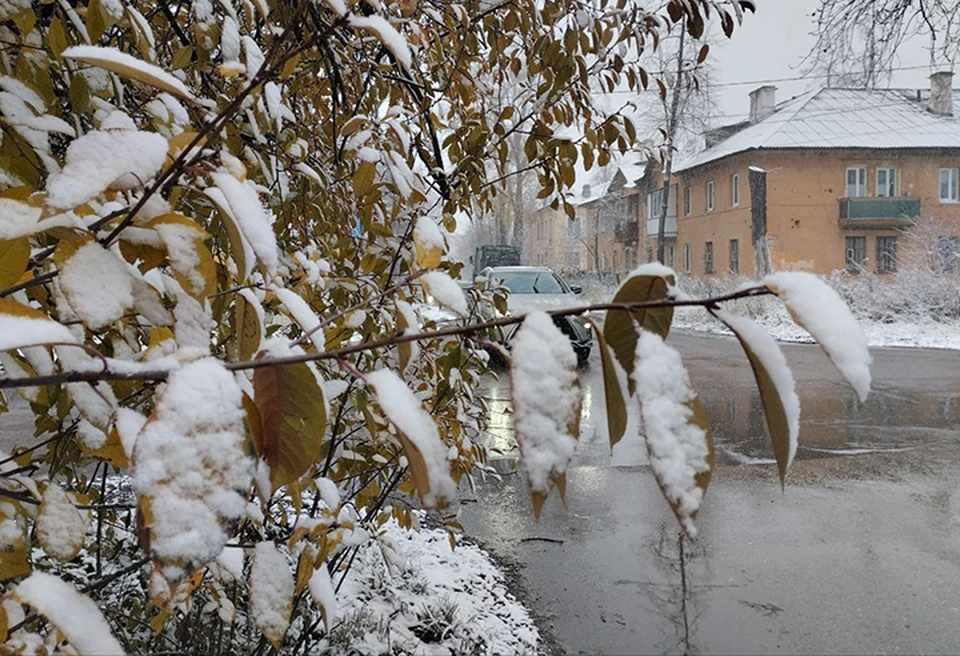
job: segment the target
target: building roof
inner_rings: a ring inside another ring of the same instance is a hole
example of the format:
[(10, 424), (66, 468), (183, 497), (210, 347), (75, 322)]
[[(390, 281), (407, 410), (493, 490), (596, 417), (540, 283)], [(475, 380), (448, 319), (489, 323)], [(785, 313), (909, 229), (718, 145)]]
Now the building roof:
[[(881, 90), (861, 89), (821, 88), (798, 96), (777, 105), (775, 112), (763, 120), (745, 127), (727, 138), (697, 154), (677, 162), (674, 168), (677, 172), (691, 169), (738, 153), (760, 149), (795, 149), (868, 148), (875, 149), (960, 148), (960, 118), (934, 114), (927, 110), (925, 100), (918, 100), (916, 90), (894, 89)], [(954, 106), (960, 111), (960, 92), (954, 91)]]

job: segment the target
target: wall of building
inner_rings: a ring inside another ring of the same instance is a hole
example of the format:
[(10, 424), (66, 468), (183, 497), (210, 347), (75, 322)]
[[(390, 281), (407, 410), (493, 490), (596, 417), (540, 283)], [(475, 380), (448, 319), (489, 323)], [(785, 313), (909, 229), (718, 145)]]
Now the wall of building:
[[(876, 197), (876, 169), (896, 168), (898, 178), (897, 196), (919, 198), (921, 217), (944, 222), (946, 235), (960, 235), (960, 204), (939, 201), (939, 170), (960, 166), (960, 153), (944, 151), (913, 151), (843, 150), (789, 151), (783, 150), (739, 154), (680, 175), (677, 269), (683, 270), (683, 244), (690, 244), (692, 257), (691, 274), (705, 276), (704, 258), (705, 244), (712, 241), (714, 254), (714, 275), (727, 275), (731, 239), (738, 239), (740, 274), (753, 275), (753, 253), (750, 230), (751, 214), (748, 175), (748, 166), (759, 166), (767, 171), (768, 231), (772, 266), (781, 270), (804, 270), (824, 274), (845, 268), (846, 236), (866, 237), (866, 268), (877, 270), (876, 236), (896, 236), (898, 253), (902, 261), (911, 256), (911, 240), (904, 238), (899, 227), (842, 227), (839, 218), (839, 200), (846, 196), (846, 170), (850, 167), (866, 169), (866, 197)], [(714, 203), (712, 212), (706, 210), (706, 184), (714, 182)], [(731, 180), (734, 174), (739, 174), (739, 205), (733, 205)], [(691, 190), (691, 212), (684, 212), (683, 190), (687, 185)]]

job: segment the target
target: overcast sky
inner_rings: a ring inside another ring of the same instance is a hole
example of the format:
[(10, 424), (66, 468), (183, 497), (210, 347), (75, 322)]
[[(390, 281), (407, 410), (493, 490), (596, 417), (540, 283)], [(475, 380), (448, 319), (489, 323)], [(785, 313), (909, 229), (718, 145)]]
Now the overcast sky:
[[(757, 11), (755, 15), (747, 13), (743, 24), (736, 29), (731, 39), (718, 39), (725, 42), (710, 53), (717, 70), (715, 86), (719, 115), (713, 123), (724, 124), (746, 119), (749, 108), (748, 92), (769, 80), (777, 87), (777, 101), (784, 100), (825, 83), (823, 78), (817, 79), (789, 80), (802, 76), (801, 61), (815, 42), (813, 32), (815, 25), (812, 15), (818, 4), (817, 0), (756, 0)], [(922, 67), (915, 70), (894, 71), (890, 87), (925, 88), (929, 85), (928, 56), (923, 52), (924, 39), (906, 43), (900, 52), (897, 67)]]

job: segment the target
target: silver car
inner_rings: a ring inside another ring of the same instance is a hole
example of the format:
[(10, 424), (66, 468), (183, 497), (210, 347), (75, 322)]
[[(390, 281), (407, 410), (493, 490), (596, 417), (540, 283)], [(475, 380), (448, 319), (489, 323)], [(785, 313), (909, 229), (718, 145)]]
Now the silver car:
[[(507, 288), (510, 293), (508, 299), (508, 313), (518, 314), (536, 310), (547, 311), (576, 307), (581, 304), (577, 296), (582, 290), (578, 287), (569, 285), (550, 269), (543, 267), (512, 266), (485, 268), (477, 277), (485, 286), (490, 287), (499, 285)], [(554, 322), (561, 331), (569, 337), (580, 364), (588, 360), (592, 345), (592, 335), (590, 329), (578, 315), (567, 317), (554, 317)], [(511, 338), (515, 329), (506, 337)]]

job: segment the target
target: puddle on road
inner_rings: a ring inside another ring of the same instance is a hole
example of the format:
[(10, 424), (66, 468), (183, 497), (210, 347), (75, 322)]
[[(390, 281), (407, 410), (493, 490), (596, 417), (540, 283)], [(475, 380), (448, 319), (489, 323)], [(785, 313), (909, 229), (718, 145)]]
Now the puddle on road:
[[(960, 441), (960, 395), (928, 390), (893, 388), (875, 389), (867, 401), (861, 405), (853, 391), (832, 383), (802, 380), (797, 389), (801, 404), (801, 429), (797, 459), (853, 456), (882, 452), (897, 452), (944, 441)], [(773, 463), (760, 397), (751, 379), (724, 380), (724, 385), (699, 390), (713, 428), (719, 465), (769, 464)], [(612, 454), (608, 445), (605, 405), (599, 362), (594, 357), (580, 375), (583, 398), (580, 441), (574, 465), (629, 465), (646, 464), (645, 448), (637, 434), (637, 413), (633, 412), (627, 434)], [(510, 412), (510, 392), (508, 376), (502, 373), (499, 380), (488, 379), (482, 392), (487, 397), (490, 409), (490, 428), (485, 446), (494, 450), (492, 457), (518, 458)]]

